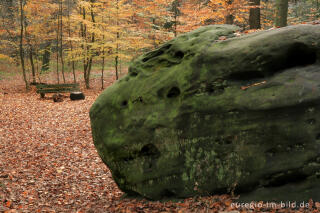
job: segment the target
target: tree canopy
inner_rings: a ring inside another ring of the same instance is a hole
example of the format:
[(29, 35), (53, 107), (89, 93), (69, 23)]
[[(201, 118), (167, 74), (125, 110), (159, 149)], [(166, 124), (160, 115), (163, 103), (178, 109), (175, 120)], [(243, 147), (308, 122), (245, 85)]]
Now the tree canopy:
[[(65, 81), (65, 70), (72, 67), (75, 82), (75, 64), (82, 64), (83, 76), (86, 86), (90, 87), (89, 83), (93, 61), (108, 61), (113, 65), (117, 78), (119, 77), (119, 67), (123, 62), (127, 62), (142, 53), (158, 47), (161, 44), (181, 34), (192, 30), (200, 26), (211, 24), (231, 24), (238, 25), (244, 31), (252, 29), (265, 29), (307, 22), (318, 19), (320, 15), (319, 0), (210, 0), (115, 0), (111, 1), (103, 0), (7, 0), (0, 2), (0, 19), (0, 58), (6, 58), (21, 64), (23, 72), (32, 72), (32, 82), (36, 82), (36, 78), (48, 68), (49, 61), (55, 57), (55, 68), (58, 82)], [(41, 71), (35, 69), (40, 62), (42, 67)], [(26, 62), (20, 58), (26, 58)]]

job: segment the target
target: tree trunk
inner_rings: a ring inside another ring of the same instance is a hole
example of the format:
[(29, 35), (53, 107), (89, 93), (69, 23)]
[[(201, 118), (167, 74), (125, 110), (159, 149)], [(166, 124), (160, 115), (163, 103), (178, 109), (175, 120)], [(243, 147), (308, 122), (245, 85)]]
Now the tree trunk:
[(35, 55), (36, 59), (36, 71), (38, 79), (38, 82), (41, 83), (40, 75), (39, 64), (39, 53), (38, 51)]
[(49, 70), (50, 57), (51, 53), (50, 48), (51, 50), (51, 44), (52, 43), (48, 42), (45, 44), (44, 51), (44, 52), (42, 56), (42, 62), (41, 71), (45, 71)]
[(32, 84), (35, 84), (36, 82), (36, 74), (34, 62), (33, 57), (33, 47), (30, 40), (30, 37), (26, 29), (27, 27), (27, 22), (25, 18), (24, 20), (24, 29), (25, 27), (24, 32), (26, 41), (29, 48), (29, 57), (31, 68), (32, 80)]
[(118, 64), (119, 62), (118, 61), (119, 57), (117, 55), (115, 58), (115, 66), (116, 80), (120, 79), (119, 78)]
[(73, 73), (74, 83), (78, 82), (76, 80), (75, 66), (75, 62), (73, 61), (72, 61), (72, 69)]
[(174, 23), (174, 37), (177, 37), (177, 16), (175, 13), (174, 20), (175, 20)]
[[(69, 42), (69, 43), (72, 56), (72, 68), (74, 83), (76, 83), (76, 77), (75, 68), (75, 64), (73, 54), (73, 48), (72, 41)], [(68, 30), (69, 38), (71, 38), (71, 33), (70, 18), (70, 0), (68, 0)]]
[[(90, 76), (92, 67), (93, 57), (93, 52), (92, 54), (91, 49), (88, 50), (89, 58), (89, 69), (87, 71), (87, 76), (88, 80), (87, 78), (88, 84), (87, 89), (91, 88), (90, 87), (89, 83), (90, 81)], [(95, 20), (95, 17), (93, 9), (94, 5), (93, 4), (95, 0), (90, 0), (91, 4), (91, 9), (90, 11), (91, 15), (91, 19), (93, 23), (94, 27), (96, 22)], [(95, 34), (96, 33), (92, 32), (91, 37), (91, 43), (94, 43), (95, 41)]]
[(180, 14), (181, 16), (181, 11), (179, 9), (181, 6), (181, 0), (176, 0), (172, 1), (171, 5), (170, 12), (172, 12), (173, 16), (173, 24), (172, 28), (174, 35), (174, 37), (177, 37), (178, 31), (177, 33), (178, 23), (179, 25), (178, 21)]
[[(84, 53), (86, 54), (87, 52), (87, 45), (83, 45), (86, 44), (86, 39), (87, 41), (86, 34), (86, 28), (85, 24), (81, 22), (80, 25), (80, 30), (81, 36), (84, 41), (83, 43), (82, 41), (81, 48), (82, 48)], [(86, 78), (87, 70), (87, 57), (85, 54), (83, 57), (83, 76), (86, 83), (87, 76)], [(79, 13), (80, 11), (80, 17), (81, 15), (83, 20), (87, 19), (86, 18), (86, 15), (85, 8), (80, 7)]]
[[(115, 34), (117, 35), (116, 38), (116, 49), (115, 66), (116, 80), (120, 79), (119, 78), (118, 69), (118, 63), (119, 55), (118, 57), (119, 51), (119, 42), (118, 42), (120, 37), (120, 33), (118, 32)], [(116, 25), (119, 26), (119, 0), (117, 0), (116, 8), (117, 10), (117, 21)], [(154, 46), (155, 44), (155, 31), (154, 33)], [(155, 21), (155, 20), (153, 17), (153, 25)]]
[(29, 90), (29, 84), (27, 80), (25, 67), (24, 56), (23, 42), (24, 28), (24, 15), (23, 4), (23, 0), (20, 0), (20, 33), (20, 39), (19, 48), (21, 63), (23, 78), (25, 83), (26, 89), (27, 90)]
[[(104, 74), (105, 58), (105, 47), (103, 42), (102, 45), (103, 43), (102, 58), (102, 62), (101, 77), (101, 88), (103, 91), (104, 87)], [(104, 43), (105, 37), (103, 34), (102, 40)], [(102, 16), (102, 22), (104, 21)]]
[(252, 8), (250, 8), (249, 21), (250, 29), (259, 29), (261, 28), (260, 19), (260, 0), (250, 0), (250, 2), (249, 3)]
[(56, 55), (57, 53), (56, 58), (56, 66), (57, 80), (58, 84), (60, 83), (59, 74), (59, 16), (57, 17), (58, 23), (57, 33), (56, 37), (57, 41), (56, 50), (57, 48), (56, 53), (57, 51)]
[(36, 73), (33, 57), (33, 50), (31, 46), (30, 48), (29, 57), (32, 70), (32, 83), (35, 84), (36, 82)]
[(275, 27), (283, 27), (287, 26), (287, 22), (288, 8), (288, 0), (276, 0), (276, 12), (275, 23)]
[(66, 82), (65, 78), (64, 67), (63, 50), (63, 29), (62, 12), (62, 0), (60, 0), (59, 7), (59, 12), (60, 20), (59, 24), (60, 28), (60, 52), (61, 68), (62, 74), (64, 83)]
[[(93, 55), (91, 51), (91, 49), (86, 43), (85, 47), (86, 55), (84, 61), (84, 74), (85, 84), (87, 89), (90, 89), (90, 76), (92, 67)], [(91, 8), (90, 12), (91, 16), (91, 19), (95, 26), (95, 18), (93, 10), (93, 4), (94, 0), (90, 0), (91, 4)], [(83, 34), (83, 38), (87, 41), (86, 31), (86, 27), (84, 24)], [(91, 35), (91, 43), (94, 43), (95, 41), (95, 36), (94, 31)], [(83, 7), (83, 18), (85, 21), (85, 10)]]
[(105, 55), (105, 51), (103, 48), (102, 66), (101, 75), (101, 88), (103, 91), (104, 87), (104, 70), (105, 62), (105, 58), (104, 53)]
[(120, 56), (119, 59), (119, 79), (122, 75), (122, 61)]

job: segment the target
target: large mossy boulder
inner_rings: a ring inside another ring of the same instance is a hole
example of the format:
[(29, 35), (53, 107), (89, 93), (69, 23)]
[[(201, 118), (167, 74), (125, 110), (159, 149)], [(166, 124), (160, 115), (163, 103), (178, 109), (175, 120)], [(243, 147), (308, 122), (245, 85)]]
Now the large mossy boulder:
[(305, 201), (311, 198), (320, 201), (320, 26), (312, 25), (300, 25), (259, 32), (239, 37), (235, 36), (236, 27), (227, 25), (205, 26), (189, 33), (184, 34), (166, 43), (158, 49), (142, 56), (133, 61), (126, 76), (104, 91), (92, 106), (90, 113), (94, 143), (102, 159), (112, 172), (113, 177), (121, 190), (130, 194), (138, 194), (151, 199), (159, 199), (165, 197), (181, 198), (191, 196), (235, 192), (243, 200), (286, 201), (284, 200)]

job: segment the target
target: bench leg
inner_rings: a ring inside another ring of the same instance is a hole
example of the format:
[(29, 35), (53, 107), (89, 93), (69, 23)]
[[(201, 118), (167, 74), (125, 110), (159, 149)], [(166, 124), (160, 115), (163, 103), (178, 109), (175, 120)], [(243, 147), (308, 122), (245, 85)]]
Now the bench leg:
[(40, 93), (40, 97), (43, 98), (45, 97), (45, 93)]

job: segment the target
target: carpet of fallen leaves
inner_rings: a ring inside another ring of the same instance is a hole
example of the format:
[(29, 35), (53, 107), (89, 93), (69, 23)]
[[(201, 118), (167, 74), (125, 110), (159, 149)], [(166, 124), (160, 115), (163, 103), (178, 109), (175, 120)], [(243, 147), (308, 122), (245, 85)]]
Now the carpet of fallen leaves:
[[(109, 170), (101, 161), (94, 147), (92, 139), (88, 112), (92, 104), (101, 91), (96, 80), (96, 89), (87, 90), (83, 89), (87, 99), (80, 101), (71, 101), (66, 97), (63, 102), (55, 103), (50, 98), (40, 99), (34, 88), (26, 93), (22, 80), (18, 79), (0, 80), (0, 212), (125, 212), (226, 212), (230, 213), (245, 212), (320, 212), (320, 203), (312, 203), (308, 209), (290, 209), (259, 207), (254, 209), (238, 208), (232, 208), (232, 198), (226, 195), (190, 198), (175, 202), (171, 201), (161, 202), (142, 199), (123, 198), (123, 194), (116, 185)], [(111, 77), (105, 84), (109, 85), (115, 80)]]

